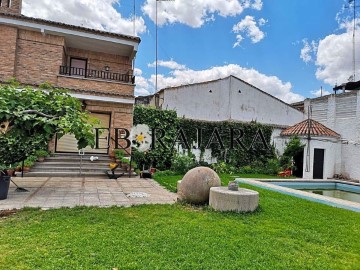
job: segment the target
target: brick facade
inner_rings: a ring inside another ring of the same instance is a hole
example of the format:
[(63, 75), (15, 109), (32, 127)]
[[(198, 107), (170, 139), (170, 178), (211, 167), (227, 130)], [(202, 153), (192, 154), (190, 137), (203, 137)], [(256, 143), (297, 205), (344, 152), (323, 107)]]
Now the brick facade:
[(0, 0), (1, 5), (0, 6), (0, 12), (6, 13), (19, 15), (21, 14), (22, 0)]
[[(89, 50), (89, 45), (86, 50), (81, 48), (82, 38), (76, 41), (76, 37), (71, 36), (71, 41), (67, 43), (66, 35), (58, 35), (43, 30), (15, 25), (0, 24), (0, 82), (14, 77), (22, 84), (39, 85), (47, 81), (56, 87), (67, 88), (76, 93), (100, 97), (123, 98), (131, 100), (134, 96), (134, 84), (99, 79), (60, 75), (60, 66), (70, 66), (71, 57), (87, 59), (87, 69), (103, 71), (106, 65), (110, 68), (110, 72), (131, 75), (133, 74), (132, 60), (130, 55), (119, 55), (106, 53), (106, 49), (102, 52)], [(114, 137), (114, 128), (125, 128), (130, 130), (132, 126), (133, 110), (133, 105), (120, 103), (91, 100), (90, 96), (86, 100), (88, 111), (111, 114), (111, 137)], [(0, 10), (0, 17), (24, 22), (33, 22), (73, 30), (81, 31), (92, 34), (133, 41), (138, 44), (141, 39), (82, 28), (30, 18), (23, 16), (13, 16), (21, 14), (21, 0), (11, 0), (11, 7), (1, 5)], [(56, 141), (52, 140), (49, 145), (49, 149), (54, 153)], [(8, 4), (7, 0), (2, 0), (2, 4)], [(69, 47), (69, 43), (73, 46), (78, 48)], [(110, 148), (114, 147), (113, 141)], [(104, 43), (104, 48), (108, 45)]]
[(63, 56), (64, 38), (62, 37), (50, 35), (43, 35), (37, 32), (23, 30), (19, 30), (19, 33), (17, 43), (16, 78), (23, 83), (38, 85), (46, 81), (54, 85), (57, 85), (57, 75), (59, 72), (59, 68), (62, 63)]
[(133, 96), (134, 92), (134, 86), (132, 85), (122, 83), (112, 82), (107, 82), (99, 80), (94, 79), (69, 77), (65, 76), (58, 76), (57, 79), (56, 85), (60, 87), (68, 88), (73, 89), (92, 90), (96, 90), (97, 92), (111, 95), (112, 94), (128, 95)]
[(83, 58), (87, 59), (87, 68), (89, 69), (100, 70), (105, 71), (104, 67), (107, 66), (109, 67), (111, 72), (125, 74), (132, 71), (132, 65), (131, 60), (127, 57), (122, 56), (118, 55), (113, 55), (104, 53), (96, 52), (85, 50), (73, 48), (69, 47), (66, 51), (67, 59), (67, 65), (70, 65), (70, 61), (71, 57)]
[(0, 34), (1, 32), (0, 41), (0, 80), (5, 81), (15, 76), (15, 71), (16, 49), (16, 43), (18, 32), (16, 28), (0, 25)]

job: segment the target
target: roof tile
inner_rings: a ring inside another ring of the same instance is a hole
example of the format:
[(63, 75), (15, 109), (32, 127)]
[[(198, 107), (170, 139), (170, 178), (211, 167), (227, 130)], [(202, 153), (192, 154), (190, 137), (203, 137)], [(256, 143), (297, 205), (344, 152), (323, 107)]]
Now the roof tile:
[(310, 119), (307, 119), (286, 129), (282, 131), (280, 135), (285, 136), (300, 135), (304, 135), (319, 136), (340, 137), (340, 134), (339, 134), (332, 130), (328, 128), (324, 125), (314, 120)]

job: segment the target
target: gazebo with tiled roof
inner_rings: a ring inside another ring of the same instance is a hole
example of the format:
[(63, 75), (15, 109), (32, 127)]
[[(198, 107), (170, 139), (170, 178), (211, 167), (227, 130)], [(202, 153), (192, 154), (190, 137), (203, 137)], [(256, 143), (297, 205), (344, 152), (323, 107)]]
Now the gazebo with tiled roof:
[(331, 137), (340, 138), (340, 134), (334, 131), (322, 124), (314, 120), (310, 119), (307, 119), (286, 129), (282, 131), (280, 135), (283, 136), (306, 136), (311, 135), (309, 136), (327, 137)]

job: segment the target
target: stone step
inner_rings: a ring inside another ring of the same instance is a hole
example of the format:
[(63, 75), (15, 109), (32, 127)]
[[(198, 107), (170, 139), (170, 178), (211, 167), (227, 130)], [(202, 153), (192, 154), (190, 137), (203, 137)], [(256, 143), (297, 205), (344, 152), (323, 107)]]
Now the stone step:
[[(46, 168), (65, 167), (74, 167), (79, 168), (80, 166), (80, 162), (63, 162), (60, 161), (56, 162), (36, 162), (33, 168), (39, 169), (42, 168)], [(82, 163), (82, 167), (90, 167), (99, 168), (97, 167), (104, 168), (109, 168), (109, 164), (112, 162), (84, 162), (86, 163)]]
[[(80, 177), (80, 160), (82, 157), (81, 164), (81, 175), (88, 177), (107, 178), (106, 171), (110, 171), (109, 163), (115, 162), (107, 155), (87, 154), (81, 157), (77, 154), (56, 154), (46, 158), (43, 162), (36, 162), (35, 166), (32, 167), (30, 172), (24, 174), (25, 177), (50, 177), (55, 176), (68, 177)], [(129, 174), (120, 168), (116, 170), (117, 175), (122, 173)], [(99, 160), (90, 161), (90, 156), (97, 156)], [(134, 171), (132, 168), (132, 174), (135, 175)]]
[[(46, 157), (44, 162), (60, 162), (58, 161), (65, 162), (80, 162), (80, 158), (81, 159), (79, 156), (54, 156), (50, 157)], [(95, 162), (111, 162), (112, 160), (111, 158), (107, 156), (105, 157), (98, 156), (98, 160), (92, 161)], [(82, 162), (91, 162), (90, 160), (90, 156), (83, 156), (82, 159)]]
[[(108, 179), (108, 177), (103, 171), (102, 173), (98, 172), (94, 173), (95, 172), (82, 172), (80, 176), (80, 172), (63, 171), (59, 172), (43, 172), (41, 171), (31, 172), (32, 171), (24, 173), (24, 177), (91, 177), (104, 179)], [(133, 172), (130, 177), (134, 177), (138, 175), (137, 174)], [(21, 177), (21, 173), (17, 172), (16, 177)], [(129, 173), (125, 173), (123, 177), (128, 177)], [(117, 172), (118, 175), (121, 172)]]

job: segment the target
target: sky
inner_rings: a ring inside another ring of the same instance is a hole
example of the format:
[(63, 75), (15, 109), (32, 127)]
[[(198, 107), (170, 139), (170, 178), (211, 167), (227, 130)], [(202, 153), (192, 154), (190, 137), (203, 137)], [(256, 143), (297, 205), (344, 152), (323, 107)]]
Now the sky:
[[(353, 72), (353, 17), (352, 0), (333, 0), (158, 0), (156, 10), (156, 0), (64, 0), (60, 1), (46, 0), (23, 0), (22, 14), (30, 16), (113, 32), (139, 36), (141, 40), (135, 62), (136, 87), (135, 95), (146, 95), (155, 93), (156, 25), (156, 12), (157, 14), (158, 50), (158, 81), (157, 90), (168, 87), (213, 80), (233, 75), (288, 103), (319, 96), (321, 87), (323, 95), (332, 93), (334, 85), (348, 82)], [(358, 7), (355, 21), (356, 27), (356, 80), (360, 80), (360, 0), (355, 0)]]

